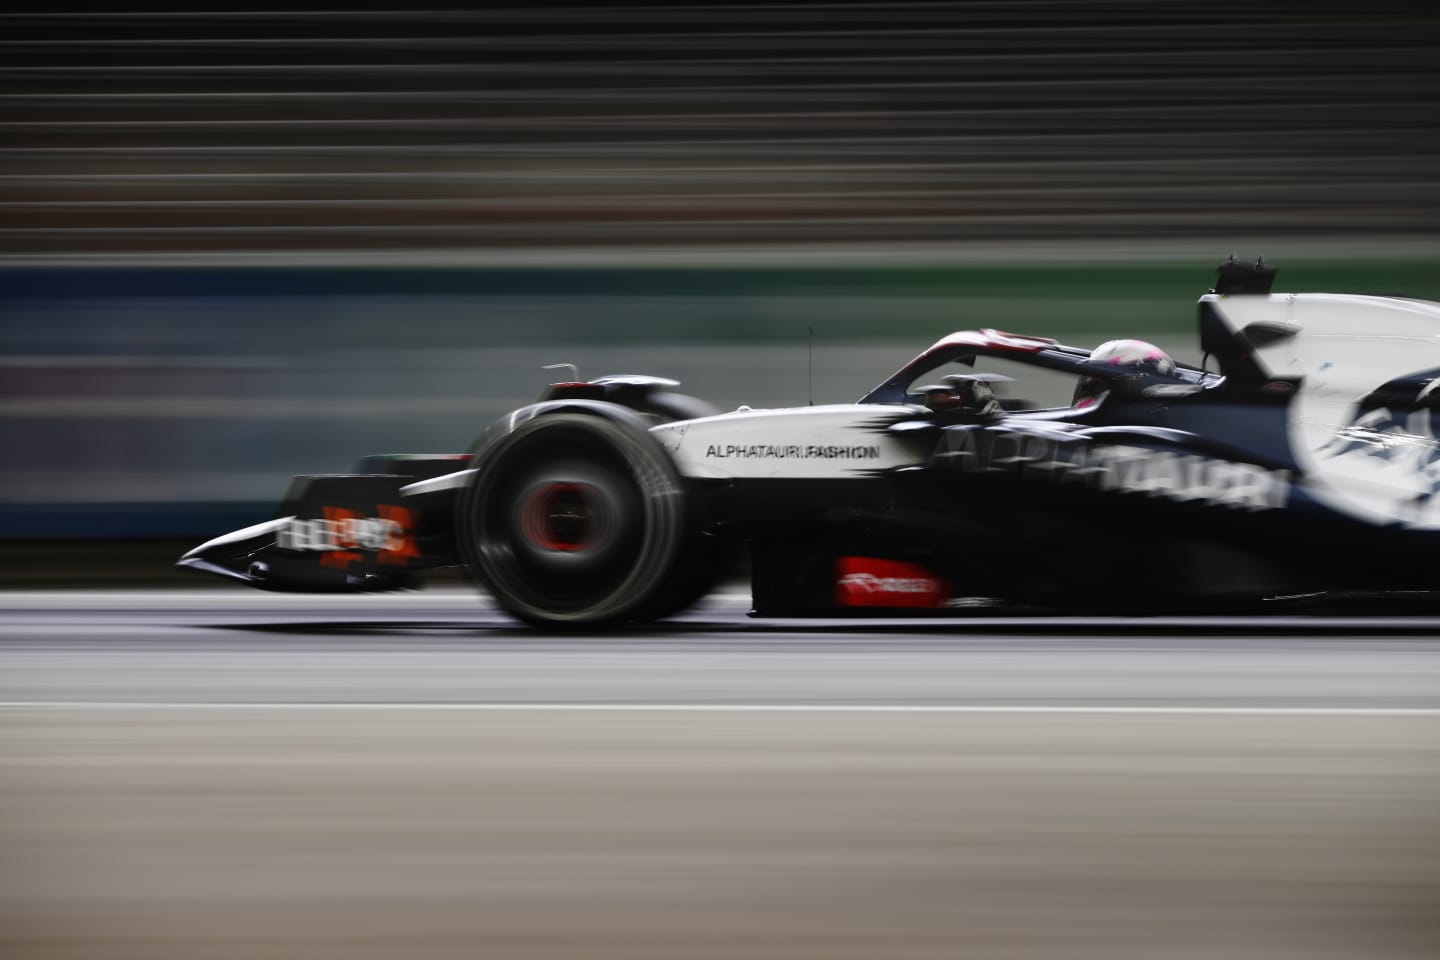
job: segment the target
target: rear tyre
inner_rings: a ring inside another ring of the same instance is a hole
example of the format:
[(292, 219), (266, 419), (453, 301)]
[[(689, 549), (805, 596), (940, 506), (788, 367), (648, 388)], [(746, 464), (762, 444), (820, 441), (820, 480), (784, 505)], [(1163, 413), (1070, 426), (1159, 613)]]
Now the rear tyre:
[(534, 418), (504, 435), (479, 454), (477, 471), (462, 497), (457, 535), (463, 561), (505, 610), (527, 623), (554, 628), (603, 626), (673, 613), (666, 593), (686, 580), (686, 546), (691, 537), (690, 509), (677, 472), (665, 451), (650, 437), (640, 416), (619, 410), (614, 419), (583, 413), (560, 413)]

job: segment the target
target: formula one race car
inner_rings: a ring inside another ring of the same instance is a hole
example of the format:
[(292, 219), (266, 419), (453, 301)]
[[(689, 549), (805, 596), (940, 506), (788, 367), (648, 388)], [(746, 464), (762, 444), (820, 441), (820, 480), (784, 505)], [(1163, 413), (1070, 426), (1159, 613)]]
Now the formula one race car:
[[(650, 620), (677, 612), (704, 595), (748, 547), (755, 613), (779, 616), (958, 610), (986, 602), (1149, 611), (1196, 609), (1337, 591), (1351, 595), (1440, 588), (1440, 304), (1392, 297), (1270, 293), (1274, 268), (1231, 259), (1199, 306), (1200, 367), (1179, 364), (1142, 340), (1112, 341), (1093, 350), (987, 329), (947, 335), (855, 403), (713, 414), (657, 377), (617, 377), (553, 384), (539, 402), (512, 412), (490, 428), (467, 455), (371, 458), (356, 475), (297, 477), (280, 518), (213, 540), (186, 554), (179, 563), (275, 590), (367, 590), (408, 586), (423, 568), (460, 564), (511, 614), (534, 625), (591, 626)], [(1033, 375), (1063, 378), (1068, 395), (1046, 407), (996, 394)]]

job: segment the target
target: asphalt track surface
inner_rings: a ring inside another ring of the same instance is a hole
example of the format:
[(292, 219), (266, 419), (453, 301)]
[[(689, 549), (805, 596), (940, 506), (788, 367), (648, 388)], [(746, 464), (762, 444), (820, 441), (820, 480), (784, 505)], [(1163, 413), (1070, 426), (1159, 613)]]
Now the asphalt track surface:
[(296, 597), (218, 590), (180, 593), (0, 593), (0, 957), (345, 957), (854, 958), (897, 957), (1437, 957), (1440, 939), (1440, 621), (1411, 618), (783, 621), (747, 619), (743, 596), (721, 595), (672, 624), (620, 633), (548, 636), (518, 628), (467, 591), (356, 597)]

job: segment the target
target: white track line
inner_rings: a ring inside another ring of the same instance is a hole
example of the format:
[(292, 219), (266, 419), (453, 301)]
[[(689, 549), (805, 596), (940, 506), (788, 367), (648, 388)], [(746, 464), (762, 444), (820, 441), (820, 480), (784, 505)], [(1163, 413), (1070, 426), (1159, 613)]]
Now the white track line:
[(262, 710), (436, 712), (623, 713), (977, 714), (1328, 717), (1440, 717), (1440, 708), (1333, 707), (1054, 705), (921, 704), (637, 703), (461, 702), (351, 702), (329, 701), (295, 702), (238, 701), (234, 702), (146, 701), (0, 701), (0, 710), (258, 711)]

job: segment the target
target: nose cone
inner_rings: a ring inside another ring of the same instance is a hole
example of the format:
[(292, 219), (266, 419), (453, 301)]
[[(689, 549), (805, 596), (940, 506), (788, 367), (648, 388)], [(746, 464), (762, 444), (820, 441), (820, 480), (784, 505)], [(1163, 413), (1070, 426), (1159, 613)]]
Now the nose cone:
[(264, 583), (267, 565), (256, 557), (258, 553), (274, 544), (279, 530), (289, 521), (288, 517), (257, 524), (213, 539), (185, 553), (177, 562), (177, 566), (238, 580), (253, 585)]

